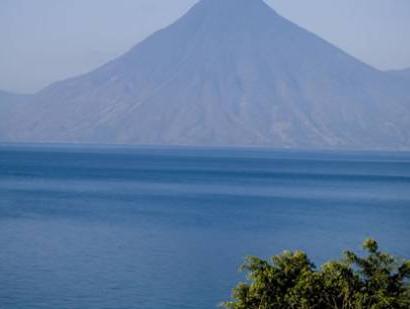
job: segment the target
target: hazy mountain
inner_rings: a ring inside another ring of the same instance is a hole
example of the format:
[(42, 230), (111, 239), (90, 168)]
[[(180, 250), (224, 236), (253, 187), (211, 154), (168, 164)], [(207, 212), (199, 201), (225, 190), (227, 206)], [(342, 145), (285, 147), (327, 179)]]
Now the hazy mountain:
[(0, 90), (0, 105), (3, 105), (12, 103), (19, 102), (23, 101), (29, 97), (30, 96), (26, 95), (16, 94)]
[(295, 25), (277, 14), (261, 0), (202, 0), (173, 25), (156, 33), (119, 58), (86, 75), (56, 83), (38, 93), (26, 104), (20, 105), (8, 115), (8, 126), (0, 134), (4, 140), (39, 142), (77, 142), (155, 144), (224, 145), (261, 145), (300, 148), (410, 149), (410, 94), (408, 83), (391, 75), (369, 67), (318, 37)]
[(15, 109), (18, 108), (19, 104), (22, 104), (30, 100), (30, 96), (17, 94), (12, 93), (3, 91), (0, 90), (0, 140), (6, 140), (6, 136), (4, 136), (10, 129), (11, 123), (9, 123), (10, 119), (13, 114)]
[(0, 129), (5, 122), (9, 115), (11, 109), (15, 104), (16, 100), (19, 96), (6, 92), (0, 90)]
[[(394, 76), (398, 77), (399, 78), (405, 79), (410, 82), (410, 68), (408, 69), (398, 70), (394, 70), (387, 72)], [(410, 87), (410, 84), (408, 84), (409, 85)]]

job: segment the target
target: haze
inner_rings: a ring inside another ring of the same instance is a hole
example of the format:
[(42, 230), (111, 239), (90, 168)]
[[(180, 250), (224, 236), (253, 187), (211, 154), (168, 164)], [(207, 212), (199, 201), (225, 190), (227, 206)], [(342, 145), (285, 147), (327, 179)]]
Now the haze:
[[(0, 50), (0, 89), (23, 93), (34, 92), (51, 83), (89, 70), (123, 53), (155, 31), (166, 26), (182, 15), (197, 1), (193, 0), (65, 0), (0, 0), (0, 35), (2, 48)], [(406, 0), (313, 0), (309, 1), (289, 0), (268, 0), (267, 2), (280, 14), (324, 38), (365, 62), (377, 68), (385, 70), (406, 68), (410, 66), (410, 2)]]

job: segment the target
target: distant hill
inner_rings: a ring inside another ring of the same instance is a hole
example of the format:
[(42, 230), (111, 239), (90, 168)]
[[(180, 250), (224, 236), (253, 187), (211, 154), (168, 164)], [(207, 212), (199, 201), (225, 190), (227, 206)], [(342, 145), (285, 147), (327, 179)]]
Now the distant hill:
[(399, 82), (392, 74), (379, 71), (359, 61), (327, 42), (278, 15), (261, 0), (202, 0), (173, 25), (154, 34), (122, 56), (87, 74), (54, 84), (36, 94), (11, 112), (7, 126), (0, 130), (0, 139), (17, 142), (75, 142), (100, 143), (214, 145), (257, 145), (281, 148), (332, 149), (410, 149), (410, 84)]
[(0, 140), (6, 140), (5, 135), (7, 131), (10, 131), (9, 127), (11, 118), (14, 114), (14, 110), (19, 107), (20, 103), (22, 105), (26, 102), (31, 100), (30, 96), (26, 95), (15, 94), (8, 92), (0, 90)]
[[(397, 77), (405, 79), (410, 82), (410, 68), (408, 69), (398, 70), (394, 70), (387, 72)], [(410, 87), (410, 84), (409, 85)]]
[(0, 104), (7, 104), (21, 101), (28, 98), (29, 96), (26, 95), (16, 94), (0, 90)]

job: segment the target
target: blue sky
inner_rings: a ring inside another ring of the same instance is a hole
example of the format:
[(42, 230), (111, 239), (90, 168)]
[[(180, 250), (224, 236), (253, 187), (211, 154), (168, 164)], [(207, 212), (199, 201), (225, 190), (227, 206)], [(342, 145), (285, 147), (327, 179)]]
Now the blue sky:
[[(4, 0), (0, 0), (0, 89), (23, 93), (34, 92), (54, 81), (59, 80), (85, 72), (121, 54), (153, 32), (171, 23), (189, 9), (198, 0)], [(266, 0), (281, 15), (324, 38), (365, 62), (380, 69), (397, 69), (410, 67), (410, 0)]]

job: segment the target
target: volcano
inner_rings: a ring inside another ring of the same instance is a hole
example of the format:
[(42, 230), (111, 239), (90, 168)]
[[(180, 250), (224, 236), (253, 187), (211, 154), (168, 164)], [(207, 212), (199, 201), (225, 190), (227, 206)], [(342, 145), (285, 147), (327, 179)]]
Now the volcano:
[(377, 70), (363, 63), (322, 39), (283, 18), (261, 0), (201, 0), (187, 14), (168, 27), (157, 32), (120, 57), (87, 74), (56, 83), (25, 99), (25, 103), (9, 104), (1, 109), (0, 140), (10, 142), (51, 142), (82, 143), (241, 146), (249, 145), (282, 148), (317, 149), (410, 149), (410, 99), (409, 80), (390, 73)]

